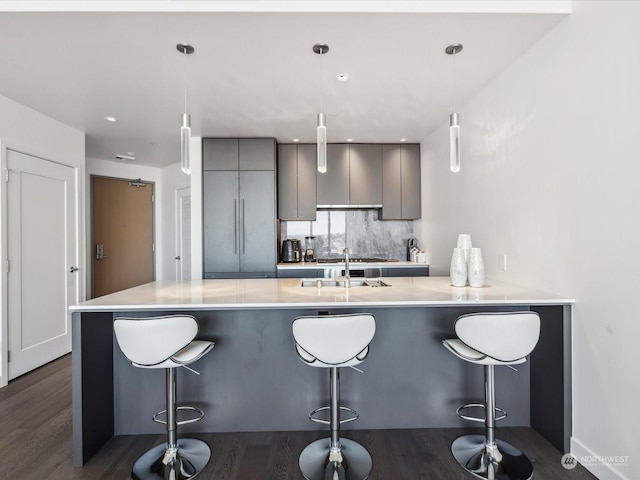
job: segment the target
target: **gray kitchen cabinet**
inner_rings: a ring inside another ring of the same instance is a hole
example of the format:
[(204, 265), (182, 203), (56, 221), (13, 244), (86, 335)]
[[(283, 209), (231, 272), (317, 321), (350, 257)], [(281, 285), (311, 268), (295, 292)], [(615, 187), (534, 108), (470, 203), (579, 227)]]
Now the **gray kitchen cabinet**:
[(416, 144), (404, 144), (400, 145), (382, 145), (382, 163), (383, 169), (382, 192), (383, 193), (381, 219), (390, 220), (408, 220), (421, 218), (421, 194), (420, 159), (420, 146)]
[(317, 174), (317, 206), (330, 206), (349, 205), (349, 144), (327, 144), (327, 172)]
[(383, 201), (382, 190), (383, 175), (382, 166), (382, 145), (378, 144), (351, 144), (349, 147), (349, 201), (350, 205), (374, 205), (381, 206)]
[[(275, 139), (203, 139), (203, 208), (204, 278), (275, 277), (277, 247), (276, 242)], [(241, 165), (265, 168), (253, 170), (241, 169)], [(235, 165), (231, 158), (236, 151)], [(233, 148), (234, 141), (238, 149)], [(260, 154), (265, 158), (259, 159)]]
[(382, 206), (382, 146), (378, 144), (327, 144), (327, 173), (317, 173), (317, 203), (319, 207), (328, 206), (336, 207), (341, 206)]
[(323, 278), (324, 269), (302, 268), (297, 268), (295, 269), (278, 269), (277, 274), (278, 278)]
[(282, 220), (307, 220), (312, 221), (316, 219), (316, 206), (317, 202), (316, 189), (316, 145), (304, 144), (278, 144), (278, 218)]
[[(275, 170), (275, 139), (266, 138), (204, 138), (202, 150), (203, 154), (203, 170), (207, 171), (212, 170)], [(274, 150), (274, 155), (264, 154)]]
[(429, 266), (425, 265), (424, 267), (398, 268), (382, 268), (382, 277), (408, 277), (429, 276)]

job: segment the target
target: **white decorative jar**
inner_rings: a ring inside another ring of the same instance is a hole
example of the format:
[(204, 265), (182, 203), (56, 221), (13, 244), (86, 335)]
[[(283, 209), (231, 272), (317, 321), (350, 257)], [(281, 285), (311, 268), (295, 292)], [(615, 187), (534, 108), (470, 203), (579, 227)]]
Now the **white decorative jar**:
[(458, 287), (462, 287), (466, 285), (467, 279), (467, 263), (464, 256), (464, 250), (461, 248), (454, 248), (450, 266), (450, 279), (452, 285)]
[(465, 257), (465, 261), (468, 262), (470, 253), (472, 246), (472, 242), (470, 234), (459, 234), (457, 240), (457, 247), (463, 249)]
[(472, 248), (470, 252), (468, 263), (468, 280), (470, 286), (478, 288), (483, 286), (485, 281), (485, 269), (482, 254), (480, 248)]

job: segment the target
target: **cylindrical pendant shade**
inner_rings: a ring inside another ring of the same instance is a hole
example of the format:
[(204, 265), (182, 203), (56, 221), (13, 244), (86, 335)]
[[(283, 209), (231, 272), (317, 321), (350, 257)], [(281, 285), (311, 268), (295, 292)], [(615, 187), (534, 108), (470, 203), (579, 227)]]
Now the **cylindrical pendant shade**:
[(317, 133), (317, 166), (318, 172), (323, 173), (327, 172), (327, 149), (326, 134), (325, 115), (322, 113), (318, 114)]
[(191, 128), (190, 115), (186, 113), (182, 114), (181, 135), (181, 167), (182, 171), (186, 174), (190, 174), (190, 150), (189, 150), (191, 135)]
[(452, 172), (456, 173), (460, 171), (460, 136), (459, 117), (458, 113), (451, 113), (450, 116), (450, 168)]

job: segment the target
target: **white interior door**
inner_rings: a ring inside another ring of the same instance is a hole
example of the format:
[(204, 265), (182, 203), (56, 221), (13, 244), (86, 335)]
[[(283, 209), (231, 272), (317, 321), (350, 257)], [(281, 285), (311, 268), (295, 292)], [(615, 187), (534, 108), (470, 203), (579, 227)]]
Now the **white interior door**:
[(77, 301), (78, 283), (76, 247), (76, 181), (74, 168), (13, 151), (7, 150), (8, 179), (7, 194), (7, 234), (8, 270), (7, 274), (8, 332), (9, 361), (7, 374), (10, 380), (71, 351), (71, 316), (68, 310), (69, 304)]
[(176, 280), (191, 280), (191, 196), (190, 187), (182, 188), (176, 190)]

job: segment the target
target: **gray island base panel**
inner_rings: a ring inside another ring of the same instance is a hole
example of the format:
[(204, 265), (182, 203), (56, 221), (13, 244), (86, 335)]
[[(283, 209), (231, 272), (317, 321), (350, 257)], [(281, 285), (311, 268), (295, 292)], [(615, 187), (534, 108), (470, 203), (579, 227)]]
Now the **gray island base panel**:
[(164, 372), (133, 368), (123, 356), (113, 338), (113, 319), (118, 316), (151, 316), (181, 313), (194, 314), (200, 325), (200, 336), (217, 342), (211, 354), (191, 366), (201, 373), (200, 377), (184, 369), (178, 371), (178, 397), (184, 405), (196, 405), (205, 411), (204, 421), (181, 427), (181, 432), (217, 432), (315, 430), (324, 428), (308, 421), (307, 413), (328, 401), (328, 377), (322, 369), (309, 369), (296, 357), (290, 325), (296, 316), (321, 313), (369, 312), (375, 315), (377, 331), (361, 373), (345, 368), (341, 374), (343, 403), (361, 413), (356, 429), (390, 429), (470, 426), (455, 414), (457, 406), (484, 398), (483, 368), (458, 360), (443, 347), (440, 340), (454, 336), (453, 325), (457, 316), (469, 312), (531, 310), (539, 312), (542, 322), (540, 342), (527, 363), (518, 366), (518, 373), (506, 368), (496, 370), (497, 399), (509, 415), (500, 426), (532, 426), (562, 452), (568, 451), (571, 432), (571, 373), (570, 357), (571, 299), (494, 282), (481, 289), (450, 287), (446, 277), (391, 278), (393, 287), (357, 287), (347, 290), (303, 288), (297, 279), (207, 280), (183, 283), (155, 282), (73, 306), (73, 425), (74, 465), (81, 466), (113, 435), (163, 433), (162, 426), (151, 421), (152, 414), (164, 408)]

